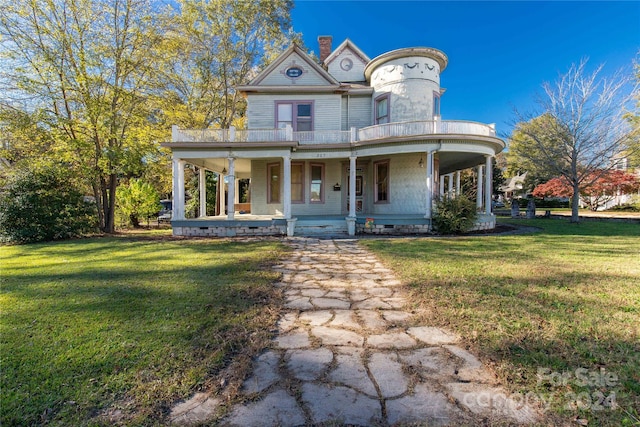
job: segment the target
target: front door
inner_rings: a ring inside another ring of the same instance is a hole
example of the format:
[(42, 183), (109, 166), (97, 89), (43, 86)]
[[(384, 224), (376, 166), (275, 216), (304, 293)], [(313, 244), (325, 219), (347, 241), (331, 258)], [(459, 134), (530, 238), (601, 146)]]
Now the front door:
[[(365, 190), (365, 178), (366, 174), (363, 167), (356, 167), (355, 186), (355, 208), (356, 214), (361, 214), (364, 210), (366, 193)], [(350, 211), (350, 202), (351, 198), (350, 191), (350, 171), (348, 166), (346, 169), (347, 182), (346, 201), (345, 201), (346, 211), (347, 215)]]

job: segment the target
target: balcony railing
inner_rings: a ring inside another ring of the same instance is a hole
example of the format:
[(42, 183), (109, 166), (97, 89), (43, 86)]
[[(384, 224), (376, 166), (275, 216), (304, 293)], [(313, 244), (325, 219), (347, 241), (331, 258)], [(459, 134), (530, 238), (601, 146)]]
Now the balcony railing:
[(209, 129), (201, 130), (179, 129), (174, 125), (172, 136), (173, 142), (262, 142), (297, 141), (302, 145), (348, 143), (398, 137), (406, 137), (441, 134), (450, 135), (466, 135), (496, 137), (495, 125), (489, 125), (475, 122), (430, 120), (430, 121), (399, 122), (370, 126), (357, 130), (353, 127), (350, 131), (326, 130), (295, 132), (289, 127), (278, 129), (263, 129), (237, 130), (232, 127), (228, 129)]

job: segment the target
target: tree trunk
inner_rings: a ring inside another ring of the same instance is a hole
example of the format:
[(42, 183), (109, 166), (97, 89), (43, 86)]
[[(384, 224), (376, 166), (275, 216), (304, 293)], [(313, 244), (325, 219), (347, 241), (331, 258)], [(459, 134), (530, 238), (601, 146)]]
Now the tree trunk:
[(580, 193), (579, 184), (574, 182), (573, 185), (572, 209), (571, 222), (574, 223), (579, 223), (579, 209)]

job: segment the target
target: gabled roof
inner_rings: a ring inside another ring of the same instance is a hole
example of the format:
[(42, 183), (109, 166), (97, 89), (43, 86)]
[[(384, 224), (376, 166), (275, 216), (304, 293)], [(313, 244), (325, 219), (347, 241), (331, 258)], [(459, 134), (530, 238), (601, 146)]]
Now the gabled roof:
[(328, 64), (332, 61), (344, 50), (348, 48), (366, 64), (370, 61), (370, 58), (361, 50), (348, 38), (347, 38), (325, 59), (324, 63)]
[(298, 46), (294, 43), (275, 60), (259, 73), (259, 75), (250, 82), (248, 86), (257, 86), (268, 76), (282, 65), (291, 55), (296, 54), (311, 68), (319, 74), (322, 78), (326, 80), (327, 85), (333, 85), (338, 86), (341, 84), (319, 65), (306, 53)]

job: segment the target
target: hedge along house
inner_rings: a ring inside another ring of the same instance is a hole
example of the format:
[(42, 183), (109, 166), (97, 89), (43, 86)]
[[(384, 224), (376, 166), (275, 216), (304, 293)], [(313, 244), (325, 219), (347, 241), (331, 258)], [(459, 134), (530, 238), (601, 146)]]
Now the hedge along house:
[[(321, 66), (294, 44), (248, 84), (237, 88), (247, 99), (247, 129), (218, 129), (192, 130), (173, 128), (172, 142), (162, 144), (171, 149), (173, 157), (173, 230), (175, 235), (212, 235), (221, 236), (279, 234), (287, 235), (381, 233), (430, 233), (435, 199), (446, 194), (460, 194), (460, 171), (470, 168), (477, 169), (477, 205), (479, 213), (476, 229), (495, 228), (495, 218), (491, 212), (492, 157), (504, 149), (504, 142), (496, 137), (495, 126), (463, 121), (442, 120), (440, 114), (441, 97), (440, 74), (447, 67), (448, 57), (437, 49), (421, 47), (395, 50), (370, 59), (348, 39), (331, 52), (331, 37), (319, 37)], [(184, 167), (188, 162), (200, 169), (200, 218), (185, 219)], [(207, 216), (204, 204), (204, 170), (219, 173), (220, 182), (226, 182), (221, 216)], [(250, 202), (239, 205), (238, 182), (243, 179), (250, 182)]]

